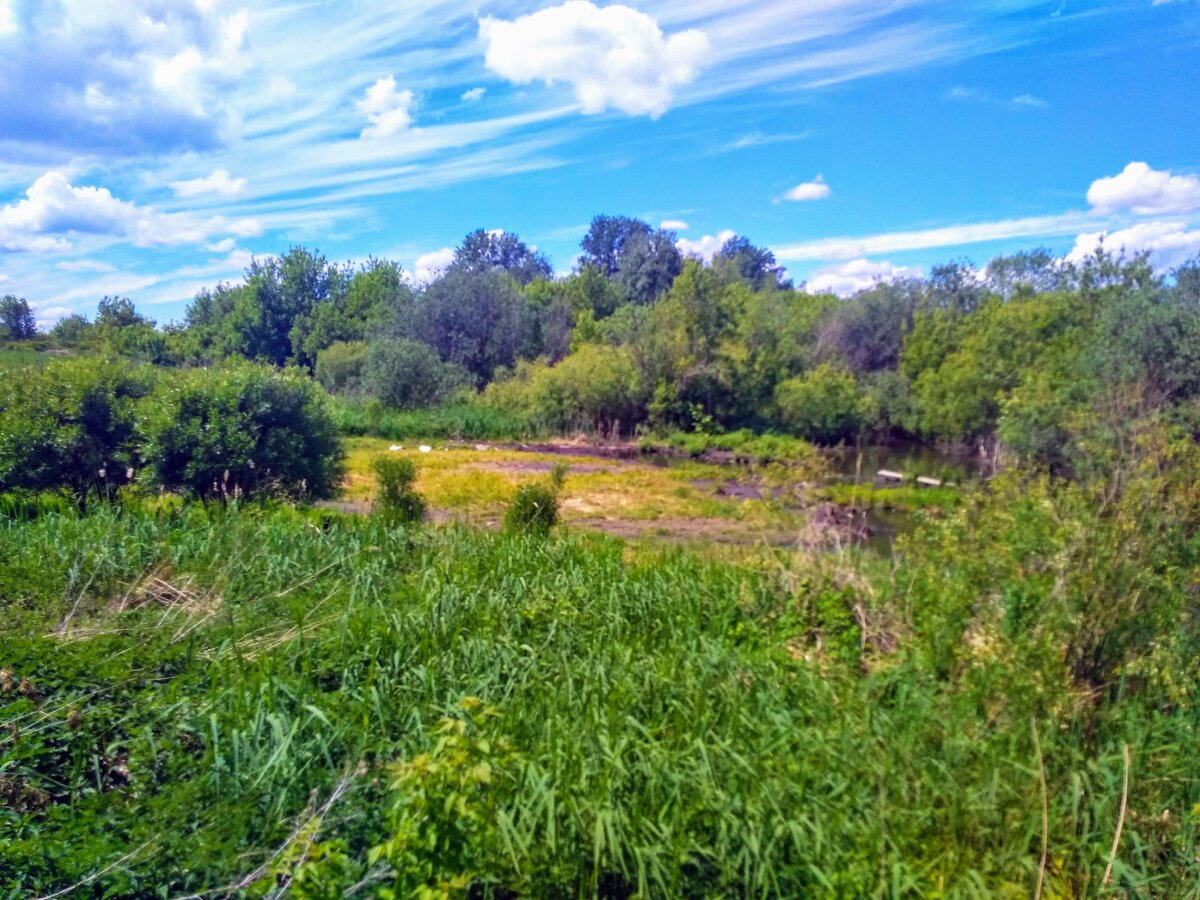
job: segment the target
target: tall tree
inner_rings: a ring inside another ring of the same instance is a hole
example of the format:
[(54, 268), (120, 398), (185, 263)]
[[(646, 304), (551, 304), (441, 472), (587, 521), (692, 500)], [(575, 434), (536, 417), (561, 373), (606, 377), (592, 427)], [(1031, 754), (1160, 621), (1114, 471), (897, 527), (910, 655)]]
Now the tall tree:
[(112, 297), (106, 296), (99, 302), (95, 322), (96, 326), (103, 329), (116, 329), (155, 324), (152, 321), (138, 313), (132, 301), (127, 298)]
[(537, 279), (551, 277), (553, 270), (546, 256), (530, 248), (516, 234), (479, 229), (468, 234), (456, 252), (454, 265), (473, 271), (498, 270), (505, 272), (523, 286)]
[(743, 281), (755, 290), (774, 289), (791, 289), (792, 284), (770, 250), (758, 247), (742, 236), (734, 236), (727, 241), (713, 257), (713, 266), (717, 271)]
[(676, 246), (674, 234), (660, 230), (642, 234), (633, 234), (622, 246), (619, 266), (614, 277), (632, 303), (645, 305), (653, 302), (670, 289), (675, 279), (683, 271), (683, 257)]
[(639, 219), (622, 216), (599, 215), (595, 217), (581, 242), (582, 256), (580, 261), (595, 267), (608, 277), (613, 277), (620, 267), (625, 246), (635, 236), (647, 237), (654, 231), (647, 223)]
[(536, 336), (532, 315), (518, 285), (511, 277), (494, 269), (475, 271), (453, 265), (443, 276), (429, 285), (413, 305), (411, 312), (401, 318), (393, 330), (393, 336), (419, 340), (433, 347), (444, 361), (455, 363), (470, 371), (481, 385), (490, 379), (498, 367), (511, 367), (519, 357), (526, 355)]
[(0, 337), (12, 340), (29, 340), (37, 335), (36, 318), (28, 302), (24, 299), (9, 295), (0, 298)]

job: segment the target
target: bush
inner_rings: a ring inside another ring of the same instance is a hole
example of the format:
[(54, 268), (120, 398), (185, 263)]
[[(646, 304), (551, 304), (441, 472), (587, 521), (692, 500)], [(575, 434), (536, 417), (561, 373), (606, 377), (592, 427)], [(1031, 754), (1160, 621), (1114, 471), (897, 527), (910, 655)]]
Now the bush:
[(559, 496), (567, 471), (566, 465), (560, 463), (555, 466), (548, 483), (533, 483), (521, 485), (505, 515), (504, 527), (507, 532), (546, 536), (558, 522)]
[(386, 405), (398, 409), (410, 409), (427, 407), (442, 403), (471, 382), (471, 376), (460, 366), (442, 361), (435, 350), (426, 344), (410, 340), (375, 341), (367, 348), (363, 382), (366, 392)]
[(833, 443), (855, 437), (859, 429), (857, 381), (852, 373), (823, 363), (805, 375), (780, 382), (777, 390), (776, 399), (782, 419), (794, 433), (807, 439)]
[(214, 370), (198, 370), (175, 374), (154, 397), (146, 410), (145, 458), (155, 486), (173, 491), (222, 500), (237, 496), (281, 496), (300, 499), (322, 499), (335, 494), (343, 473), (340, 440), (324, 394), (317, 385), (304, 375), (241, 363)]
[(55, 361), (43, 367), (12, 370), (0, 374), (0, 493), (20, 489), (32, 491), (66, 490), (82, 502), (91, 494), (104, 495), (126, 483), (139, 462), (136, 416), (137, 401), (148, 394), (152, 381), (150, 371), (111, 359)]
[(317, 378), (328, 392), (340, 394), (352, 394), (360, 391), (367, 358), (367, 344), (361, 341), (349, 342), (337, 341), (317, 354), (315, 372)]
[(377, 456), (372, 463), (372, 468), (379, 481), (379, 491), (376, 508), (377, 512), (390, 522), (413, 523), (421, 521), (424, 517), (426, 508), (424, 500), (413, 488), (416, 477), (416, 466), (410, 458), (392, 456)]
[(639, 387), (638, 374), (631, 355), (626, 349), (585, 345), (553, 366), (525, 363), (519, 364), (514, 378), (489, 385), (485, 395), (487, 400), (498, 408), (518, 412), (553, 432), (564, 433), (585, 429), (601, 433), (630, 432), (645, 418), (647, 398)]

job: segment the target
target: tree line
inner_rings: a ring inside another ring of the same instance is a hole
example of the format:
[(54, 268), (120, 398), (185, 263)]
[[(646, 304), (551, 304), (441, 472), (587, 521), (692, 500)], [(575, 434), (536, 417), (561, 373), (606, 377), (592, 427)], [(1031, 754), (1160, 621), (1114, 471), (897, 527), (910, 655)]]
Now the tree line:
[[(193, 366), (235, 357), (307, 370), (336, 395), (389, 408), (416, 409), (460, 399), (522, 415), (536, 429), (630, 435), (642, 430), (783, 432), (824, 443), (910, 439), (995, 447), (1059, 470), (1077, 469), (1113, 418), (1161, 407), (1182, 424), (1190, 421), (1200, 378), (1200, 264), (1192, 262), (1171, 273), (1155, 272), (1144, 255), (1126, 258), (1101, 250), (1077, 265), (1039, 249), (997, 258), (981, 270), (962, 260), (934, 267), (928, 277), (880, 282), (845, 299), (795, 289), (771, 253), (741, 236), (728, 240), (709, 262), (683, 256), (672, 233), (628, 217), (598, 216), (581, 241), (580, 263), (570, 275), (555, 279), (549, 260), (514, 234), (479, 230), (466, 236), (447, 268), (426, 285), (415, 285), (395, 262), (374, 258), (359, 266), (332, 263), (318, 252), (296, 246), (281, 256), (254, 260), (243, 280), (199, 292), (180, 323), (158, 328), (123, 298), (104, 298), (93, 322), (76, 315), (58, 322), (48, 337), (64, 346), (100, 348), (157, 364)], [(0, 324), (18, 335), (21, 316), (7, 300), (0, 307)]]

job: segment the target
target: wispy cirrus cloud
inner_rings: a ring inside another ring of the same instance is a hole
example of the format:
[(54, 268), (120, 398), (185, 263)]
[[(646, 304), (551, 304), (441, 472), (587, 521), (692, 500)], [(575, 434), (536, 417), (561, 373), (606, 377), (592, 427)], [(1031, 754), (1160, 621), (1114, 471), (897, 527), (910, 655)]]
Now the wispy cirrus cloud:
[(945, 97), (949, 100), (961, 102), (965, 102), (1006, 109), (1013, 112), (1038, 109), (1045, 109), (1049, 107), (1049, 103), (1041, 98), (1029, 93), (1024, 93), (1006, 98), (995, 96), (985, 91), (957, 84), (946, 92)]
[[(68, 188), (90, 185), (135, 209), (115, 218), (108, 231), (39, 230), (10, 220), (2, 232), (11, 249), (70, 251), (83, 259), (98, 251), (125, 277), (148, 279), (160, 267), (174, 273), (138, 290), (156, 301), (195, 282), (186, 272), (232, 265), (242, 246), (279, 249), (294, 241), (399, 242), (395, 229), (424, 230), (427, 218), (395, 216), (406, 194), (447, 190), (465, 210), (484, 192), (467, 185), (563, 170), (614, 173), (618, 162), (605, 148), (620, 147), (623, 161), (638, 158), (617, 130), (637, 121), (654, 130), (689, 108), (746, 95), (780, 97), (1014, 47), (1038, 33), (1037, 0), (949, 5), (925, 0), (632, 0), (607, 3), (489, 0), (479, 7), (448, 0), (412, 0), (297, 7), (286, 0), (158, 0), (140, 5), (99, 0), (0, 0), (0, 209), (24, 202), (27, 189), (51, 172), (60, 172)], [(91, 295), (97, 272), (36, 268), (30, 255), (7, 256), (5, 275), (50, 301)], [(729, 153), (804, 139), (793, 120), (713, 135), (710, 143)], [(628, 55), (622, 61), (586, 55), (561, 59), (578, 26), (595, 43)], [(253, 219), (264, 233), (260, 243), (237, 232), (234, 225)], [(649, 200), (665, 212), (691, 205), (690, 197)], [(590, 211), (571, 208), (569, 222)]]

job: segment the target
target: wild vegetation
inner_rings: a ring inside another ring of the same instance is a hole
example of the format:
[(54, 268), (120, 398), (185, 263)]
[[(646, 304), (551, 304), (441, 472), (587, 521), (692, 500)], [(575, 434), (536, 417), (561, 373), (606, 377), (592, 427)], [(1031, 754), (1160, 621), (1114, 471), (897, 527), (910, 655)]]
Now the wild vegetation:
[[(1165, 273), (1103, 253), (1077, 267), (1039, 252), (936, 269), (929, 279), (879, 284), (846, 300), (793, 290), (768, 252), (735, 238), (708, 263), (680, 258), (672, 236), (632, 219), (598, 217), (584, 240), (581, 267), (565, 279), (515, 236), (473, 232), (442, 277), (416, 288), (388, 261), (340, 267), (302, 248), (252, 265), (244, 283), (201, 292), (181, 325), (157, 328), (122, 298), (105, 298), (93, 322), (72, 316), (42, 336), (16, 297), (0, 303), (6, 355), (0, 361), (0, 895), (339, 897), (685, 896), (1200, 897), (1200, 662), (1200, 418), (1200, 266)], [(805, 510), (902, 510), (916, 524), (886, 556), (849, 544), (679, 545), (593, 533), (587, 521), (723, 520), (749, 534), (801, 529)], [(826, 478), (839, 458), (815, 445), (919, 441), (986, 452), (988, 480), (934, 488)], [(482, 443), (580, 431), (683, 460), (661, 469), (576, 442), (569, 476), (558, 454)], [(758, 500), (719, 493), (754, 480)]]

